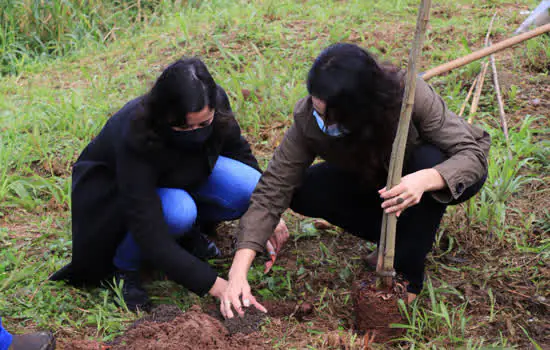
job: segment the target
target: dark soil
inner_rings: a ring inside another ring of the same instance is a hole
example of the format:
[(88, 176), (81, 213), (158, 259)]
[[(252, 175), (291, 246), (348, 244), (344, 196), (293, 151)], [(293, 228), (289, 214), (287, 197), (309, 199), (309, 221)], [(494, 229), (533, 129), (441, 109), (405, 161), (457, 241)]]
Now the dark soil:
[(398, 299), (407, 300), (407, 293), (405, 287), (399, 283), (395, 283), (394, 287), (390, 290), (378, 290), (376, 287), (376, 274), (373, 272), (367, 272), (363, 278), (354, 282), (352, 288), (352, 295), (354, 303), (355, 319), (355, 327), (358, 332), (364, 334), (366, 333), (374, 335), (374, 341), (378, 343), (386, 342), (403, 334), (404, 330), (400, 328), (390, 328), (390, 324), (395, 323), (404, 323), (398, 307)]
[(290, 317), (294, 317), (299, 321), (303, 321), (305, 316), (310, 315), (313, 311), (313, 306), (308, 303), (297, 304), (296, 302), (274, 301), (266, 301), (261, 303), (268, 310), (268, 314), (258, 310), (254, 307), (250, 307), (245, 310), (245, 315), (242, 317), (237, 316), (231, 319), (224, 319), (218, 307), (214, 305), (210, 305), (207, 309), (207, 314), (221, 321), (227, 329), (231, 335), (238, 333), (249, 334), (258, 330), (263, 320), (267, 317), (277, 318)]
[(207, 311), (207, 314), (215, 318), (221, 322), (225, 326), (231, 336), (232, 335), (237, 333), (248, 334), (258, 331), (260, 326), (262, 322), (268, 315), (258, 310), (254, 307), (250, 307), (245, 310), (245, 314), (243, 317), (239, 317), (235, 312), (235, 317), (231, 319), (224, 319), (219, 310), (213, 308)]
[(150, 314), (146, 316), (135, 322), (132, 326), (136, 326), (140, 323), (147, 322), (168, 322), (183, 314), (183, 312), (176, 305), (166, 304), (161, 304), (151, 310)]

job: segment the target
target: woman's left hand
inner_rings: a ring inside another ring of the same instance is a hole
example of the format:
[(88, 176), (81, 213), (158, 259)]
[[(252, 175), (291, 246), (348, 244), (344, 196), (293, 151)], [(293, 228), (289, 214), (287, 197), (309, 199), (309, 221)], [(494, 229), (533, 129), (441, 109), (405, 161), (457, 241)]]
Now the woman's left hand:
[(385, 187), (378, 191), (384, 201), (381, 206), (385, 211), (385, 213), (395, 213), (398, 218), (404, 209), (419, 203), (424, 192), (438, 190), (445, 187), (445, 182), (437, 170), (432, 168), (418, 171), (410, 174), (403, 177), (400, 183), (389, 190)]

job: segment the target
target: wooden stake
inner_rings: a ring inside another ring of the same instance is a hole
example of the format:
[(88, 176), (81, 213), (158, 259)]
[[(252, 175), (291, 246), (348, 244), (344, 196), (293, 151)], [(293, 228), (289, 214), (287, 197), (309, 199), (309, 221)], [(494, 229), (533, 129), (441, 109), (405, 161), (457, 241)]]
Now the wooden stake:
[(442, 74), (480, 59), (489, 55), (505, 49), (529, 39), (541, 35), (550, 31), (550, 23), (525, 33), (506, 39), (498, 43), (474, 52), (465, 56), (431, 69), (421, 74), (421, 75), (424, 80), (428, 80), (433, 77)]
[(486, 74), (488, 67), (489, 62), (485, 62), (482, 67), (482, 69), (478, 77), (480, 79), (479, 80), (476, 86), (476, 90), (472, 100), (472, 104), (470, 109), (468, 123), (472, 125), (474, 115), (476, 113), (480, 98)]
[(469, 101), (473, 91), (479, 79), (479, 73), (474, 80), (463, 103), (459, 112), (458, 116), (462, 116), (466, 106)]
[[(417, 63), (420, 57), (423, 45), (426, 30), (429, 19), (429, 12), (431, 5), (431, 0), (421, 0), (418, 15), (414, 41), (410, 52), (405, 83), (405, 88), (400, 117), (396, 134), (392, 148), (387, 184), (386, 189), (390, 189), (400, 183), (402, 172), (404, 155), (414, 101), (415, 96), (417, 73)], [(377, 272), (380, 276), (384, 276), (378, 278), (378, 285), (383, 287), (390, 288), (393, 284), (395, 247), (396, 227), (397, 219), (395, 213), (389, 214), (384, 213), (381, 234), (380, 242), (383, 246), (379, 253), (383, 257), (378, 260)]]
[(490, 55), (490, 60), (492, 69), (493, 81), (499, 107), (499, 112), (501, 123), (507, 146), (508, 153), (509, 159), (512, 159), (512, 153), (510, 147), (509, 135), (508, 130), (506, 116), (504, 109), (504, 104), (501, 93), (497, 70), (494, 55)]
[[(482, 91), (483, 86), (489, 62), (485, 62), (479, 75), (478, 76), (478, 82), (477, 86), (476, 91), (473, 98), (471, 107), (470, 109), (468, 123), (472, 124), (475, 113), (476, 113)], [(489, 40), (496, 13), (495, 13), (492, 18), (488, 27), (486, 35), (484, 44), (486, 48), (490, 46), (490, 40)]]

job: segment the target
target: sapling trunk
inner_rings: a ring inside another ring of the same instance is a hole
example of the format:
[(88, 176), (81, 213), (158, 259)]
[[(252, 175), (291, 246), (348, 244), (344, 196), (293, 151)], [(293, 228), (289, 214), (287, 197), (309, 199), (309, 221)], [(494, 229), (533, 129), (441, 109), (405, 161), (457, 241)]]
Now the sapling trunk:
[[(415, 95), (417, 74), (417, 65), (422, 49), (426, 30), (429, 19), (429, 12), (431, 5), (431, 0), (421, 0), (419, 8), (414, 40), (410, 53), (408, 63), (404, 94), (398, 126), (392, 149), (387, 184), (386, 188), (389, 190), (400, 183), (402, 174), (403, 162), (405, 150)], [(379, 254), (379, 258), (377, 266), (378, 279), (377, 285), (388, 288), (393, 285), (395, 246), (396, 229), (397, 219), (395, 214), (384, 214), (383, 215)]]

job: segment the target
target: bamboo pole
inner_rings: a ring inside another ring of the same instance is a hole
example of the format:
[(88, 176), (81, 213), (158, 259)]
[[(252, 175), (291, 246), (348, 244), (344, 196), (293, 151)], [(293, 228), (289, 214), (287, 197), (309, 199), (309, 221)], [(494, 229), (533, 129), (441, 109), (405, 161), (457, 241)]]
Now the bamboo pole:
[[(403, 165), (403, 161), (408, 133), (415, 95), (417, 74), (417, 63), (420, 58), (427, 26), (429, 19), (429, 12), (431, 5), (431, 0), (421, 0), (418, 15), (414, 41), (410, 52), (405, 83), (405, 88), (400, 117), (395, 139), (392, 148), (387, 184), (386, 189), (390, 189), (400, 183)], [(379, 263), (377, 267), (377, 272), (379, 276), (377, 285), (388, 288), (393, 286), (395, 245), (396, 230), (397, 218), (395, 214), (385, 214), (384, 212), (380, 242), (383, 243), (383, 248), (380, 253)]]
[(550, 32), (550, 23), (525, 33), (506, 39), (498, 43), (474, 52), (465, 56), (456, 59), (452, 61), (431, 69), (421, 74), (421, 76), (424, 80), (428, 80), (433, 77), (450, 71), (492, 54), (503, 50), (524, 41), (548, 32)]

